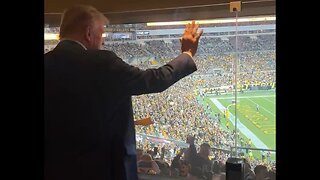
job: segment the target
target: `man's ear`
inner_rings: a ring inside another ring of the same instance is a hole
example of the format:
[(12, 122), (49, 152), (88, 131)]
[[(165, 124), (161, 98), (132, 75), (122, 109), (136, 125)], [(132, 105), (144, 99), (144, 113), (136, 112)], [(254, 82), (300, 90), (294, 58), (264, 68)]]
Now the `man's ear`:
[(91, 33), (91, 27), (89, 26), (87, 26), (85, 32), (85, 37), (86, 41), (90, 42), (92, 34)]

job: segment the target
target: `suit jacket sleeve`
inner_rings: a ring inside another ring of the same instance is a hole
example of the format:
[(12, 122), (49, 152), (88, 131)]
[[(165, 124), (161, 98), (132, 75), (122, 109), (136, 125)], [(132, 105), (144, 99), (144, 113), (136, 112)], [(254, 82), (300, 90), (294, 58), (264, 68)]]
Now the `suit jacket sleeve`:
[(122, 89), (130, 95), (139, 95), (149, 93), (154, 93), (163, 91), (182, 78), (188, 75), (197, 70), (196, 65), (192, 58), (188, 55), (183, 53), (165, 65), (156, 69), (152, 69), (142, 70), (136, 67), (130, 65), (126, 63), (120, 58), (116, 56), (113, 52), (109, 52), (111, 53), (111, 58), (113, 63), (111, 64), (113, 71), (117, 71), (117, 83), (120, 87)]

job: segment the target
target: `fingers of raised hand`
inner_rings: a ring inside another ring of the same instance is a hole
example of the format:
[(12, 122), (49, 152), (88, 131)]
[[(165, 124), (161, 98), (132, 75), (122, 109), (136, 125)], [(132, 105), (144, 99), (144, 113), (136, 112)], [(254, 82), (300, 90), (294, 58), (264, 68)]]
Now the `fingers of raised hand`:
[(192, 26), (189, 22), (186, 26), (185, 31), (185, 33), (191, 33), (192, 31)]
[(203, 33), (203, 32), (202, 28), (199, 32), (199, 33), (196, 34), (195, 37), (197, 40), (200, 38)]

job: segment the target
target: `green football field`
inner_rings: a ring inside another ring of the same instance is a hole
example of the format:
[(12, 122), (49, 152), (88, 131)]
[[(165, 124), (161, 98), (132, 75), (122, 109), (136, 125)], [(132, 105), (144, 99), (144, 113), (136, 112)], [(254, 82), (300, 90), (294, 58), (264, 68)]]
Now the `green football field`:
[[(245, 126), (270, 149), (276, 150), (275, 140), (276, 132), (276, 112), (275, 108), (276, 104), (275, 99), (275, 90), (269, 90), (267, 91), (249, 91), (242, 93), (237, 93), (237, 117), (244, 126)], [(228, 107), (229, 111), (232, 115), (235, 115), (235, 106), (231, 104), (234, 99), (234, 95), (230, 94), (231, 95), (221, 95), (217, 96), (213, 95), (207, 96), (202, 99), (198, 98), (205, 105), (209, 105), (211, 109), (209, 113), (213, 116), (215, 112), (219, 112), (222, 116), (221, 121), (221, 127), (225, 128), (228, 121), (229, 129), (232, 130), (235, 128), (229, 119), (223, 117), (223, 112), (221, 112), (212, 100), (213, 97), (217, 100), (226, 108)], [(247, 134), (241, 132), (241, 136), (246, 140), (251, 137)], [(260, 146), (255, 148), (261, 148)], [(251, 147), (255, 147), (254, 145)]]

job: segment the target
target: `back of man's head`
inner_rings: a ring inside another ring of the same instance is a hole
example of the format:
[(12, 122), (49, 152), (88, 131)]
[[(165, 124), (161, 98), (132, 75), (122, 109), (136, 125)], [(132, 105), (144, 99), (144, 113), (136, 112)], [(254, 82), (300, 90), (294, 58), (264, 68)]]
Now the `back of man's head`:
[(137, 156), (136, 154), (137, 157), (137, 160), (138, 162), (143, 154), (143, 149), (139, 149), (139, 147), (136, 151)]
[(144, 153), (141, 157), (141, 159), (139, 160), (146, 161), (152, 161), (153, 160), (151, 155), (148, 153)]
[(60, 39), (62, 38), (66, 38), (70, 35), (74, 34), (75, 33), (84, 33), (86, 29), (86, 27), (91, 26), (94, 22), (96, 20), (100, 20), (106, 22), (104, 23), (108, 23), (108, 19), (100, 12), (95, 8), (91, 6), (85, 5), (76, 5), (65, 10), (62, 16), (60, 27)]
[(210, 152), (210, 145), (207, 143), (203, 143), (200, 147), (200, 152), (199, 153), (202, 157), (206, 157), (207, 158), (209, 156)]
[(264, 179), (267, 175), (268, 171), (266, 166), (262, 165), (258, 165), (254, 168), (255, 176), (256, 174), (256, 179)]

